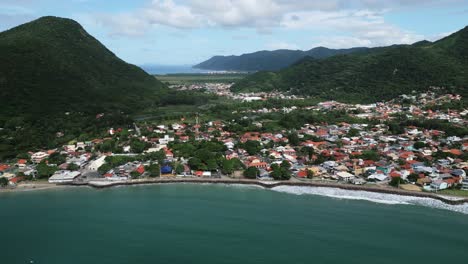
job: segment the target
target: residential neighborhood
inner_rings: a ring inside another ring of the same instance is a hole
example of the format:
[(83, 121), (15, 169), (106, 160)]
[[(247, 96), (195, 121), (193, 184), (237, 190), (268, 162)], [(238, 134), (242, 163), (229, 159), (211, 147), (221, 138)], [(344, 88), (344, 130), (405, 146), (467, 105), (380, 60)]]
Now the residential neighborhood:
[[(262, 131), (263, 121), (253, 122), (256, 131), (238, 132), (231, 129), (233, 121), (217, 120), (199, 120), (195, 123), (178, 122), (170, 124), (153, 124), (143, 123), (131, 128), (109, 128), (107, 136), (84, 142), (71, 142), (58, 148), (27, 153), (14, 162), (0, 165), (0, 174), (12, 188), (22, 181), (45, 178), (53, 184), (82, 183), (92, 181), (102, 181), (115, 182), (157, 177), (166, 178), (244, 178), (271, 181), (332, 182), (343, 184), (370, 185), (386, 188), (401, 188), (413, 191), (436, 192), (447, 189), (468, 190), (466, 172), (468, 168), (467, 154), (468, 146), (468, 137), (450, 136), (441, 130), (414, 125), (396, 128), (387, 126), (384, 122), (404, 115), (408, 118), (443, 119), (461, 126), (467, 126), (467, 110), (432, 110), (426, 106), (461, 100), (459, 95), (437, 95), (428, 93), (403, 97), (398, 100), (368, 105), (353, 105), (330, 101), (304, 108), (270, 109), (252, 110), (253, 114), (273, 112), (296, 113), (293, 111), (303, 111), (327, 113), (331, 111), (346, 111), (350, 117), (364, 121), (352, 123), (342, 122), (332, 124), (324, 123), (304, 124), (298, 129), (271, 131)], [(414, 103), (402, 105), (400, 100), (408, 100)]]

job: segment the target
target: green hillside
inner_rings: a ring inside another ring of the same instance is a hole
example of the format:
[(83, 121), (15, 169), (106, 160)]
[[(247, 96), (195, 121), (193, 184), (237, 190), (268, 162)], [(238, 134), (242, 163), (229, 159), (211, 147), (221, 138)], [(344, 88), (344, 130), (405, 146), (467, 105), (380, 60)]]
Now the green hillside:
[(268, 91), (275, 90), (290, 91), (295, 94), (300, 94), (320, 97), (328, 99), (338, 99), (343, 101), (370, 102), (385, 99), (390, 99), (400, 94), (409, 93), (414, 90), (422, 91), (431, 86), (445, 87), (447, 90), (465, 94), (468, 86), (468, 27), (452, 35), (436, 42), (419, 42), (413, 45), (402, 45), (373, 49), (364, 54), (340, 55), (321, 60), (306, 58), (292, 66), (278, 72), (261, 72), (250, 76), (238, 82), (232, 89), (237, 92), (246, 91)]
[[(90, 135), (97, 130), (96, 126), (112, 125), (113, 121), (122, 120), (121, 113), (130, 113), (159, 102), (161, 95), (167, 93), (166, 86), (136, 66), (127, 63), (117, 57), (97, 40), (90, 35), (75, 20), (53, 17), (45, 17), (0, 33), (0, 129), (0, 152), (12, 149), (21, 150), (34, 146), (52, 145), (57, 140), (54, 136), (56, 132), (65, 132), (63, 141), (81, 134)], [(117, 114), (105, 122), (95, 124), (95, 115), (101, 112)]]
[(156, 91), (165, 86), (136, 66), (125, 63), (85, 31), (79, 24), (72, 20), (53, 17), (44, 17), (4, 32), (0, 33), (0, 93), (1, 113), (16, 113), (36, 115), (48, 114), (53, 111), (94, 111), (116, 109), (130, 110), (142, 104), (144, 99), (155, 94)]

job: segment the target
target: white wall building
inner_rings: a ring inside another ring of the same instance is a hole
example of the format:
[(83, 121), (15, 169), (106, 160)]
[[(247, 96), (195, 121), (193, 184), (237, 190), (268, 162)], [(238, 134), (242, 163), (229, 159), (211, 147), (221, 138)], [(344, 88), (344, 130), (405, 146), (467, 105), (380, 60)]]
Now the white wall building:
[(97, 171), (99, 167), (101, 167), (105, 162), (105, 160), (106, 156), (102, 156), (97, 159), (91, 162), (90, 161), (90, 165), (88, 167), (89, 170), (93, 171)]

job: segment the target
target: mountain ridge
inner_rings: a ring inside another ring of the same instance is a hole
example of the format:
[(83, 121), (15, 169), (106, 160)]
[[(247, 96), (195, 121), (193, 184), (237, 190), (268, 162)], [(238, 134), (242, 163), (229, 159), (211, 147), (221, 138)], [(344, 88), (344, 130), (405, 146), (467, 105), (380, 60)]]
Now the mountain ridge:
[(444, 87), (447, 91), (460, 93), (466, 96), (468, 83), (468, 27), (465, 28), (451, 35), (434, 42), (418, 42), (412, 45), (395, 45), (387, 47), (374, 48), (364, 53), (358, 53), (335, 56), (320, 60), (308, 57), (278, 72), (260, 72), (247, 77), (234, 85), (231, 89), (236, 92), (255, 91), (269, 91), (273, 90), (288, 91), (292, 93), (346, 101), (363, 102), (373, 102), (392, 98), (401, 94), (425, 90), (431, 86)]
[(324, 47), (317, 47), (307, 51), (282, 49), (271, 51), (265, 50), (243, 54), (238, 56), (234, 55), (226, 56), (215, 56), (205, 61), (194, 66), (193, 67), (197, 69), (210, 70), (244, 71), (252, 72), (256, 71), (267, 70), (273, 71), (282, 69), (307, 56), (319, 59), (327, 58), (336, 55), (353, 53), (358, 52), (364, 52), (368, 50), (368, 48), (361, 47), (346, 49), (331, 49)]

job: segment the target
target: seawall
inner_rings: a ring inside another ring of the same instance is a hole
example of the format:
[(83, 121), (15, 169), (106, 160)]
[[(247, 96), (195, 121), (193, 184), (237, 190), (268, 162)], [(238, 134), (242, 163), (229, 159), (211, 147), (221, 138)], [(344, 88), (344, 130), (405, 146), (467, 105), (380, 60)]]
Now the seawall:
[(335, 188), (354, 191), (363, 191), (377, 193), (390, 194), (434, 199), (450, 205), (460, 205), (468, 203), (468, 199), (450, 199), (431, 193), (416, 192), (403, 190), (399, 189), (381, 188), (369, 186), (362, 186), (339, 184), (334, 183), (304, 182), (264, 182), (256, 180), (244, 180), (204, 179), (199, 179), (192, 178), (188, 179), (166, 179), (146, 180), (142, 180), (119, 182), (108, 182), (102, 183), (98, 182), (80, 183), (74, 183), (69, 185), (80, 186), (88, 186), (99, 189), (108, 188), (118, 186), (146, 185), (151, 184), (170, 184), (179, 183), (202, 184), (229, 184), (254, 185), (269, 189), (276, 187), (283, 186), (310, 187), (316, 187)]

